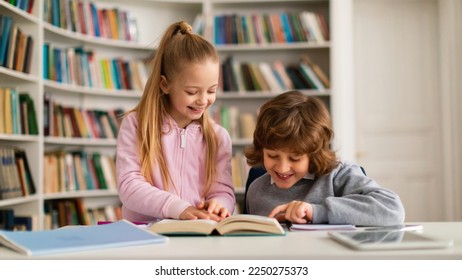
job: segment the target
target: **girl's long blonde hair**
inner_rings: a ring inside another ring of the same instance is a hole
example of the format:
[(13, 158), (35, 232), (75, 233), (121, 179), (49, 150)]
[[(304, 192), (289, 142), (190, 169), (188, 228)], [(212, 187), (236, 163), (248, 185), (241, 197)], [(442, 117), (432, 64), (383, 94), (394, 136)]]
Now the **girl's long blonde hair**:
[[(141, 168), (141, 173), (153, 186), (153, 179), (150, 172), (157, 164), (161, 172), (164, 189), (168, 191), (170, 183), (173, 184), (166, 162), (162, 147), (161, 139), (163, 132), (163, 125), (168, 113), (169, 101), (168, 96), (161, 91), (160, 85), (162, 74), (171, 80), (188, 64), (203, 63), (208, 60), (219, 61), (218, 55), (214, 46), (201, 36), (192, 33), (192, 28), (188, 23), (181, 21), (170, 25), (163, 35), (152, 62), (152, 72), (146, 84), (141, 100), (133, 110), (137, 113), (138, 120), (137, 137), (137, 146)], [(218, 146), (218, 140), (206, 111), (199, 120), (203, 131), (207, 149), (206, 151), (205, 186), (203, 193), (204, 197), (209, 193), (217, 176), (215, 163)]]

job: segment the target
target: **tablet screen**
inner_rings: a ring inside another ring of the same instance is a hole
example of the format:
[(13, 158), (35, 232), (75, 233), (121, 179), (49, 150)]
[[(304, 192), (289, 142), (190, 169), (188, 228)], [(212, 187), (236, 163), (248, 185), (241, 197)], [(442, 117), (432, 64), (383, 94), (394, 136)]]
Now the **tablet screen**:
[(411, 242), (416, 242), (432, 240), (428, 238), (421, 235), (415, 234), (405, 234), (408, 232), (400, 231), (365, 231), (361, 232), (346, 232), (342, 234), (347, 236), (359, 243), (388, 243)]
[(339, 242), (355, 249), (395, 249), (442, 248), (452, 245), (452, 241), (448, 240), (439, 240), (423, 234), (419, 234), (407, 231), (359, 231), (349, 232), (329, 232), (330, 237)]

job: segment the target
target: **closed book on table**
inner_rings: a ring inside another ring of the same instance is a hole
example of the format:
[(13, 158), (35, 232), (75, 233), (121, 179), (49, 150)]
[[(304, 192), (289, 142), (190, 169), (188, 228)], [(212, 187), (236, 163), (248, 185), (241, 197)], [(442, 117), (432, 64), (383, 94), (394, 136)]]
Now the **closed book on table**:
[(121, 220), (110, 224), (90, 226), (72, 226), (52, 230), (36, 231), (0, 231), (0, 243), (7, 247), (26, 255), (44, 255), (71, 252), (119, 247), (137, 245), (141, 245), (166, 242), (168, 238), (151, 232), (125, 220)]

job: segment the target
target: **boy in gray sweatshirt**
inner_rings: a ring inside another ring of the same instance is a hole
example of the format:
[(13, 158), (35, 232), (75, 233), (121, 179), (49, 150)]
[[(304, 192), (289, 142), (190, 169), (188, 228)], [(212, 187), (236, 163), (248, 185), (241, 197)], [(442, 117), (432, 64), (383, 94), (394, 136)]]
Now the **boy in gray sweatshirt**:
[(245, 152), (248, 164), (253, 167), (262, 167), (268, 172), (255, 180), (249, 187), (246, 197), (247, 213), (275, 217), (281, 221), (300, 223), (352, 224), (366, 226), (381, 226), (402, 224), (404, 220), (404, 208), (397, 194), (380, 186), (377, 182), (365, 175), (361, 167), (355, 163), (338, 160), (330, 145), (333, 134), (329, 112), (323, 102), (318, 98), (304, 95), (297, 91), (290, 91), (277, 96), (263, 105), (260, 110), (254, 135), (253, 144)]

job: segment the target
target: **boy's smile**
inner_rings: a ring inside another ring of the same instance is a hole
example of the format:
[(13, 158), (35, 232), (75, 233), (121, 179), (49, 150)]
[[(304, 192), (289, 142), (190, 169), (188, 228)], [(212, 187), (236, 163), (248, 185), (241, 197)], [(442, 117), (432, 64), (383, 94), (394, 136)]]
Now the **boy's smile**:
[(264, 166), (267, 171), (270, 175), (277, 187), (286, 189), (291, 187), (308, 173), (309, 167), (309, 158), (307, 154), (301, 154), (279, 150), (263, 149), (263, 160)]

